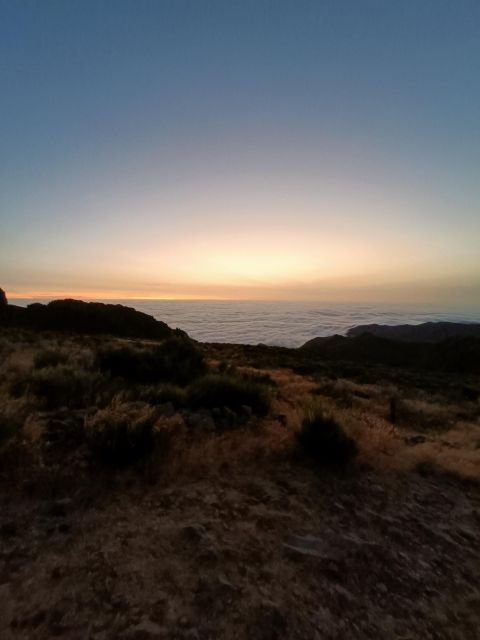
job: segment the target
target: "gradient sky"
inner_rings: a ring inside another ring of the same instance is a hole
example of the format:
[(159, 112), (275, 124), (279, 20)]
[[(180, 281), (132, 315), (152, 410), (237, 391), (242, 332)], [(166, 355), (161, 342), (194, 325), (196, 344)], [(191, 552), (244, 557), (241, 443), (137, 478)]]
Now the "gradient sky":
[(480, 300), (480, 2), (476, 0), (318, 0), (314, 1), (100, 0), (0, 0), (0, 283), (11, 297), (43, 294), (100, 297), (154, 297), (342, 300), (430, 302), (466, 304)]

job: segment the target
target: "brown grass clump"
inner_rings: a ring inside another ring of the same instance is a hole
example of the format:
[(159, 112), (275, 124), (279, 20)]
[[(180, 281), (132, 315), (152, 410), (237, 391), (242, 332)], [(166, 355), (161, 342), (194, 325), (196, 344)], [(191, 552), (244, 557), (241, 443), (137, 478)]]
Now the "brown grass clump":
[(94, 455), (103, 463), (116, 466), (127, 466), (151, 456), (156, 448), (161, 447), (163, 456), (165, 455), (172, 432), (159, 417), (156, 409), (145, 403), (123, 403), (114, 401), (110, 406), (87, 417), (85, 421), (85, 438), (88, 446)]
[(327, 410), (324, 405), (317, 402), (307, 407), (299, 430), (297, 434), (297, 441), (306, 454), (317, 462), (324, 465), (343, 465), (352, 460), (358, 454), (358, 448), (354, 439), (346, 432), (344, 427), (335, 415)]

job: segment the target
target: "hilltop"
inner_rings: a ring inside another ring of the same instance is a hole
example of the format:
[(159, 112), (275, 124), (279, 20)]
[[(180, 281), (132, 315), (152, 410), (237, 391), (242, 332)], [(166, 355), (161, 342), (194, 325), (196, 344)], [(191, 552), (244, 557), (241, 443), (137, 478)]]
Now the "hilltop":
[(82, 301), (73, 299), (55, 300), (47, 304), (33, 303), (24, 308), (16, 305), (7, 304), (5, 299), (5, 303), (0, 306), (0, 326), (23, 328), (44, 331), (67, 331), (88, 334), (104, 334), (122, 337), (140, 338), (161, 340), (174, 334), (179, 335), (185, 333), (178, 330), (173, 330), (165, 323), (157, 320), (151, 316), (124, 305)]

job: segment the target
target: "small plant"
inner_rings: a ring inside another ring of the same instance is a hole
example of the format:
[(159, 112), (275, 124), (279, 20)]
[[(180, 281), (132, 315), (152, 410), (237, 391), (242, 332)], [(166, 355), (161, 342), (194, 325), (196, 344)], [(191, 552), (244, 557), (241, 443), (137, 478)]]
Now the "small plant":
[(148, 386), (143, 388), (140, 393), (140, 399), (153, 405), (158, 405), (170, 403), (177, 409), (184, 408), (187, 404), (187, 395), (186, 390), (178, 386), (164, 383), (154, 386)]
[(347, 435), (340, 423), (333, 416), (329, 414), (319, 405), (315, 405), (306, 412), (301, 428), (297, 436), (299, 444), (306, 452), (310, 456), (318, 462), (328, 465), (338, 465), (347, 463), (357, 454), (358, 450), (355, 441)]
[(271, 387), (278, 387), (275, 381), (268, 373), (264, 373), (252, 372), (242, 372), (240, 375), (243, 380), (265, 385)]
[(136, 404), (120, 403), (113, 403), (110, 407), (98, 411), (86, 420), (85, 431), (87, 443), (93, 454), (104, 463), (116, 466), (127, 466), (145, 457), (154, 450), (157, 438), (156, 419), (156, 413), (154, 409), (145, 405), (140, 407)]
[(188, 391), (189, 404), (194, 408), (227, 408), (234, 411), (241, 411), (243, 407), (250, 407), (253, 413), (260, 415), (267, 415), (270, 405), (270, 395), (266, 386), (252, 379), (246, 379), (240, 376), (230, 376), (223, 374), (210, 374), (199, 379), (192, 384)]

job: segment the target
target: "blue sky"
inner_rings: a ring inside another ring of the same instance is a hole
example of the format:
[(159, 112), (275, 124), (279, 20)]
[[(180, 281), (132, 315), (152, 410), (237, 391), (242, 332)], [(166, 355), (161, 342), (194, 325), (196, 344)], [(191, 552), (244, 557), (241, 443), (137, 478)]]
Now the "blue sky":
[(151, 297), (203, 297), (421, 300), (464, 303), (480, 293), (480, 185), (480, 3), (474, 0), (263, 2), (151, 1), (1, 1), (0, 6), (0, 272), (1, 285), (13, 294), (88, 294)]

